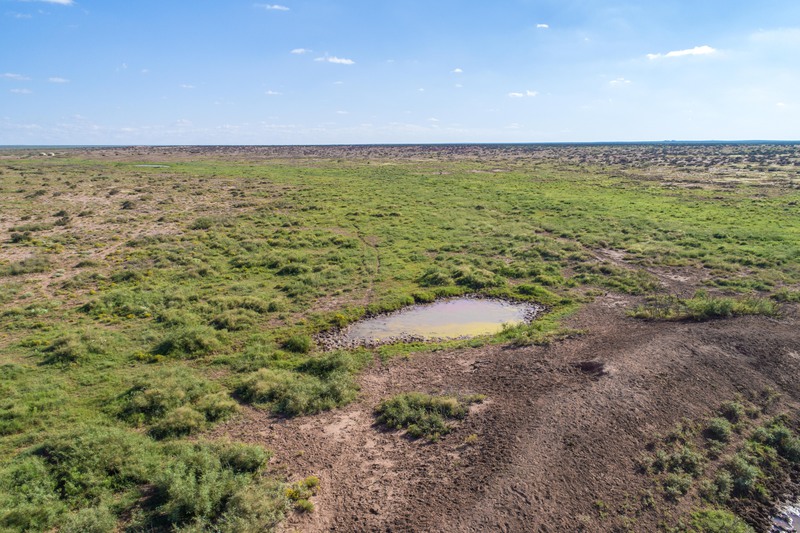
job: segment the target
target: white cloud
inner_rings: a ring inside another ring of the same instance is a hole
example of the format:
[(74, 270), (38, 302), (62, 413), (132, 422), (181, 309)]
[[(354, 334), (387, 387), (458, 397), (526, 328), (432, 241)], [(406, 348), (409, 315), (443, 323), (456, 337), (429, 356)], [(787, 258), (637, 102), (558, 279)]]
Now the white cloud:
[(690, 49), (671, 51), (665, 54), (658, 53), (652, 54), (647, 54), (647, 59), (653, 60), (662, 58), (669, 58), (700, 55), (708, 55), (716, 53), (717, 50), (707, 45), (699, 46)]
[(280, 92), (275, 91), (271, 90), (267, 90), (265, 93), (266, 95), (273, 96), (282, 95), (282, 93)]
[(312, 50), (303, 48), (295, 48), (290, 51), (291, 54), (301, 55), (306, 54), (312, 52)]
[(10, 12), (7, 15), (17, 19), (31, 19), (32, 15), (24, 13)]
[(336, 64), (351, 65), (355, 64), (355, 61), (351, 60), (352, 59), (341, 58), (334, 56), (325, 56), (321, 57), (315, 58), (315, 61), (320, 62), (327, 62)]
[(349, 112), (344, 110), (338, 110), (337, 109), (336, 114), (342, 115), (346, 115), (350, 113)]
[(538, 29), (549, 29), (549, 24), (544, 23), (540, 23), (536, 25), (537, 30)]
[(508, 96), (512, 98), (537, 97), (538, 93), (537, 91), (526, 90), (525, 92), (512, 92), (508, 93)]
[(32, 93), (32, 91), (28, 89), (11, 89), (10, 92), (16, 94), (26, 95)]
[(16, 81), (27, 81), (31, 79), (29, 77), (14, 73), (5, 73), (1, 75), (0, 74), (0, 78), (8, 79)]
[(286, 6), (277, 4), (269, 4), (255, 3), (254, 6), (260, 8), (267, 10), (284, 11), (290, 11), (290, 8)]
[(63, 84), (69, 82), (69, 80), (61, 77), (51, 77), (47, 80), (51, 83)]
[(459, 83), (458, 83), (454, 85), (456, 86), (454, 87), (459, 88), (463, 88), (463, 85)]
[(450, 72), (453, 72), (451, 73), (459, 74), (463, 73), (463, 70), (460, 68), (456, 68)]
[(624, 78), (624, 77), (620, 77), (610, 81), (609, 84), (613, 87), (620, 87), (625, 86), (631, 84), (631, 81)]
[(182, 84), (181, 83), (180, 88), (187, 89), (194, 89), (195, 87), (194, 85), (188, 84)]

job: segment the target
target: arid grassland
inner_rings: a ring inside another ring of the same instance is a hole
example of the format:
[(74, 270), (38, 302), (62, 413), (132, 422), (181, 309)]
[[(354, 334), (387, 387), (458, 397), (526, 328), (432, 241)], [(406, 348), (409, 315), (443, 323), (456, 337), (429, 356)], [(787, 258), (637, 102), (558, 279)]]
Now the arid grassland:
[[(270, 147), (148, 147), (0, 151), (0, 531), (444, 531), (757, 531), (767, 529), (775, 504), (800, 494), (800, 332), (800, 144)], [(542, 304), (545, 314), (492, 337), (331, 350), (321, 337), (363, 318), (463, 294)]]

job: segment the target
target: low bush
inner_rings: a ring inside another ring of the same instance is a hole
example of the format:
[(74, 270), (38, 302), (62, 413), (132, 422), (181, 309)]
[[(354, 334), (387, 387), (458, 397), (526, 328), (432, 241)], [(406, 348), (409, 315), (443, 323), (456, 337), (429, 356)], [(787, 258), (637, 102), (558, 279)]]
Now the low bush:
[(156, 438), (163, 438), (191, 434), (204, 429), (207, 423), (213, 423), (227, 418), (238, 411), (238, 404), (225, 393), (218, 391), (218, 387), (208, 381), (196, 377), (184, 368), (161, 370), (157, 374), (140, 379), (116, 401), (116, 413), (118, 417), (133, 424), (152, 426), (150, 432)]
[(376, 413), (378, 422), (395, 429), (406, 429), (409, 435), (416, 438), (425, 437), (433, 441), (450, 432), (452, 428), (449, 421), (466, 417), (468, 405), (483, 400), (483, 396), (478, 395), (461, 398), (450, 396), (436, 396), (415, 392), (397, 395), (382, 402), (376, 409)]
[(648, 298), (647, 303), (637, 307), (629, 314), (636, 318), (662, 320), (692, 320), (699, 321), (736, 316), (750, 315), (777, 316), (779, 312), (779, 307), (774, 301), (762, 298), (748, 297), (750, 298), (737, 299), (729, 297), (716, 297), (708, 295), (705, 291), (699, 291), (693, 298), (683, 299), (672, 296), (657, 296)]
[(705, 430), (705, 436), (709, 439), (722, 442), (729, 442), (732, 432), (732, 424), (725, 418), (717, 417), (710, 420)]
[[(261, 478), (259, 473), (265, 461), (244, 462), (232, 468), (230, 462), (223, 459), (231, 456), (230, 445), (223, 444), (175, 442), (165, 449), (176, 460), (156, 476), (155, 486), (161, 502), (157, 509), (173, 526), (193, 526), (195, 530), (207, 530), (231, 532), (253, 532), (271, 529), (282, 519), (287, 502), (279, 485)], [(243, 445), (239, 445), (237, 455), (241, 455)]]
[(729, 511), (716, 509), (698, 511), (693, 513), (691, 521), (692, 532), (699, 533), (755, 533), (753, 529), (745, 522)]
[(306, 335), (295, 335), (288, 338), (282, 345), (284, 349), (294, 353), (307, 354), (312, 350), (314, 344), (312, 338)]
[(169, 332), (166, 338), (154, 348), (153, 353), (159, 355), (165, 355), (191, 359), (205, 355), (210, 352), (221, 348), (222, 344), (219, 336), (215, 330), (209, 326), (197, 325), (174, 328), (176, 329)]
[(269, 369), (263, 368), (243, 379), (237, 390), (241, 397), (250, 403), (263, 405), (268, 407), (277, 413), (289, 416), (314, 413), (343, 405), (355, 399), (357, 389), (349, 372), (340, 371), (332, 372), (320, 376), (280, 369)]
[(33, 256), (17, 262), (15, 262), (5, 266), (0, 266), (0, 275), (11, 276), (15, 276), (36, 273), (42, 273), (48, 271), (51, 266), (50, 260), (44, 256)]

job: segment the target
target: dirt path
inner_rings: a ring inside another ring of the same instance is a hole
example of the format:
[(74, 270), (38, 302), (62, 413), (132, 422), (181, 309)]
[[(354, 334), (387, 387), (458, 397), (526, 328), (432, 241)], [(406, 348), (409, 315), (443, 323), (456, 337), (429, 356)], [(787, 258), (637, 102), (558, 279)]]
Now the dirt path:
[[(702, 323), (649, 323), (626, 318), (618, 296), (601, 299), (573, 318), (570, 325), (587, 330), (587, 334), (545, 347), (506, 348), (497, 346), (424, 354), (375, 366), (363, 375), (360, 399), (344, 409), (292, 420), (276, 420), (256, 410), (218, 430), (237, 439), (261, 443), (276, 451), (274, 466), (294, 480), (313, 473), (322, 479), (314, 513), (294, 516), (286, 523), (286, 530), (315, 531), (610, 531), (626, 524), (638, 532), (656, 529), (658, 516), (641, 508), (641, 499), (651, 482), (636, 472), (635, 460), (655, 434), (665, 432), (683, 417), (703, 417), (738, 393), (748, 395), (769, 386), (784, 392), (786, 405), (793, 405), (800, 396), (797, 381), (782, 370), (797, 363), (800, 346), (796, 317), (779, 320), (748, 318)], [(436, 393), (482, 393), (488, 396), (454, 432), (433, 445), (374, 427), (373, 408), (381, 399), (395, 393), (412, 390)], [(578, 364), (584, 361), (601, 361), (602, 367)]]

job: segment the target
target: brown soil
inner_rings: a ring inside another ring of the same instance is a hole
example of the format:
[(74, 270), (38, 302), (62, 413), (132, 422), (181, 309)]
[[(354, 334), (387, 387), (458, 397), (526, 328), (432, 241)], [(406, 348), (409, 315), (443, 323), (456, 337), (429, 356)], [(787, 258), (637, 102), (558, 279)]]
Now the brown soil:
[[(694, 504), (691, 493), (681, 505), (667, 504), (652, 479), (636, 471), (636, 459), (659, 434), (663, 435), (684, 417), (697, 420), (709, 417), (720, 404), (739, 395), (748, 398), (770, 387), (783, 393), (782, 408), (796, 408), (800, 395), (799, 383), (786, 369), (796, 366), (800, 351), (796, 313), (779, 320), (753, 317), (698, 323), (654, 323), (627, 318), (623, 309), (634, 304), (626, 296), (606, 295), (571, 318), (569, 325), (587, 333), (546, 346), (513, 348), (497, 346), (426, 353), (375, 365), (362, 375), (360, 400), (340, 410), (288, 420), (278, 419), (251, 408), (244, 417), (217, 429), (214, 433), (265, 445), (276, 452), (272, 467), (294, 481), (312, 473), (322, 479), (314, 513), (291, 516), (284, 529), (306, 531), (651, 531), (663, 520), (673, 524)], [(404, 391), (486, 394), (487, 398), (453, 432), (434, 444), (375, 426), (373, 410), (382, 398)], [(751, 519), (765, 525), (767, 507), (751, 512)], [(642, 502), (647, 490), (655, 494), (655, 507)]]

